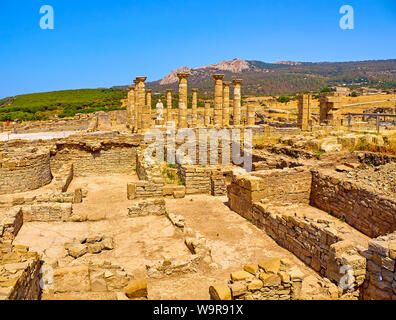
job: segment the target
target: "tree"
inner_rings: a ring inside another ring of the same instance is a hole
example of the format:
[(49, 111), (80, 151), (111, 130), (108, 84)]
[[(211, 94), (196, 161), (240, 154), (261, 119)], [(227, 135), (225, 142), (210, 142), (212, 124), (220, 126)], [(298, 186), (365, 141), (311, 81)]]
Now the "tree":
[(351, 94), (351, 97), (357, 97), (358, 95), (354, 90)]
[(277, 101), (281, 103), (286, 103), (290, 101), (292, 99), (288, 96), (283, 95), (279, 97)]
[(328, 87), (324, 87), (321, 91), (321, 93), (326, 93), (331, 92), (331, 89)]

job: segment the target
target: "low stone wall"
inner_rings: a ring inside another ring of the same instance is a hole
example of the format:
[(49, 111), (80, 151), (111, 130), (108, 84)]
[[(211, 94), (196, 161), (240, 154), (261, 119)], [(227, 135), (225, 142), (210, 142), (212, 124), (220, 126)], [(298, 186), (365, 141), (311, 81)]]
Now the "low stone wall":
[(58, 294), (67, 293), (71, 294), (75, 293), (104, 292), (122, 292), (131, 280), (132, 276), (128, 274), (120, 267), (107, 262), (100, 265), (89, 264), (91, 265), (78, 265), (55, 268), (53, 272), (53, 288), (47, 287), (45, 291), (46, 299), (51, 299)]
[(206, 166), (196, 165), (181, 165), (178, 169), (178, 175), (184, 183), (186, 188), (186, 194), (210, 194), (214, 196), (221, 196), (226, 195), (227, 191), (226, 190), (227, 184), (232, 180), (232, 165), (210, 165)]
[(51, 222), (70, 221), (72, 214), (72, 203), (43, 203), (41, 204), (35, 204), (22, 207), (23, 216), (23, 220), (27, 222)]
[(227, 188), (228, 196), (228, 204), (231, 209), (248, 219), (252, 219), (253, 207), (253, 203), (259, 201), (271, 201), (272, 204), (303, 203), (308, 204), (311, 190), (311, 174), (309, 170), (304, 168), (291, 168), (293, 169), (259, 171), (246, 175), (234, 176), (231, 183)]
[(54, 179), (53, 183), (55, 187), (56, 188), (62, 192), (67, 192), (68, 188), (74, 177), (74, 167), (73, 163), (66, 163), (68, 164), (64, 164), (54, 177)]
[(367, 261), (367, 273), (366, 280), (363, 286), (362, 293), (362, 298), (368, 300), (396, 300), (396, 271), (395, 267), (396, 261), (396, 233), (394, 233), (374, 239), (369, 242), (369, 247), (366, 253)]
[(359, 161), (366, 164), (377, 166), (384, 165), (391, 162), (396, 162), (396, 156), (392, 156), (384, 154), (378, 153), (368, 152), (364, 152), (366, 153), (359, 153), (358, 156)]
[(209, 287), (209, 293), (212, 300), (298, 300), (300, 296), (304, 275), (297, 267), (293, 267), (291, 262), (286, 259), (272, 258), (264, 261), (258, 264), (245, 265), (243, 270), (237, 271), (230, 274), (231, 279), (227, 285), (217, 285)]
[(0, 194), (15, 193), (38, 189), (39, 188), (50, 183), (52, 179), (50, 164), (50, 154), (48, 150), (44, 149), (31, 148), (29, 151), (16, 151), (0, 150)]
[[(340, 268), (343, 266), (350, 266), (353, 270), (353, 290), (357, 290), (364, 280), (366, 267), (365, 258), (360, 255), (357, 246), (360, 245), (362, 250), (368, 245), (364, 237), (358, 237), (340, 223), (332, 222), (324, 219), (325, 217), (318, 214), (316, 219), (307, 217), (305, 214), (297, 215), (298, 207), (276, 208), (269, 208), (265, 205), (256, 202), (253, 211), (253, 218), (252, 222), (274, 239), (279, 244), (294, 254), (305, 263), (321, 274), (338, 284), (344, 274)], [(356, 239), (360, 242), (353, 242), (349, 239)]]
[(162, 197), (163, 195), (163, 191), (164, 185), (163, 183), (159, 183), (147, 181), (139, 181), (137, 182), (129, 183), (127, 186), (127, 196), (129, 200), (137, 199), (138, 198), (143, 198)]
[(178, 174), (184, 183), (186, 187), (186, 194), (211, 194), (211, 172), (207, 168), (196, 165), (181, 165), (178, 169)]
[(27, 247), (21, 246), (4, 245), (0, 244), (0, 300), (39, 300), (41, 297), (40, 278), (41, 262), (41, 257), (35, 252), (30, 252)]
[(396, 230), (396, 200), (386, 195), (381, 194), (377, 191), (369, 186), (347, 178), (333, 171), (331, 173), (326, 171), (312, 171), (312, 185), (311, 204), (327, 212), (336, 217), (344, 219), (350, 225), (372, 238), (387, 234)]
[(158, 199), (140, 200), (134, 202), (132, 206), (128, 208), (128, 216), (131, 217), (149, 216), (149, 215), (153, 216), (157, 216), (166, 215), (165, 200), (162, 198), (156, 198)]
[(59, 170), (63, 164), (71, 162), (74, 164), (74, 176), (76, 177), (97, 174), (109, 175), (114, 174), (132, 174), (136, 167), (136, 150), (140, 143), (137, 139), (126, 137), (119, 137), (115, 136), (110, 138), (101, 138), (87, 137), (79, 139), (66, 139), (58, 142), (52, 151), (51, 166), (55, 170)]
[(12, 208), (0, 208), (0, 243), (7, 241), (12, 241), (14, 240), (23, 224), (23, 218), (22, 209), (14, 207)]

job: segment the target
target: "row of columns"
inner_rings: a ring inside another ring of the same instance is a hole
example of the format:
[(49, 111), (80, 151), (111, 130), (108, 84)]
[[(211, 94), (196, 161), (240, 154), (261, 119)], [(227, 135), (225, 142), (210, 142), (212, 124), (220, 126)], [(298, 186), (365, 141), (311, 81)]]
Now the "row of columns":
[[(143, 132), (150, 128), (151, 124), (151, 114), (152, 90), (146, 90), (145, 83), (147, 77), (138, 77), (134, 80), (135, 86), (129, 86), (127, 101), (127, 125), (135, 132)], [(228, 127), (230, 124), (230, 83), (223, 82), (225, 74), (215, 74), (213, 77), (215, 81), (215, 92), (213, 125), (220, 127)], [(187, 118), (188, 112), (187, 108), (188, 102), (188, 73), (178, 73), (179, 83), (179, 95), (178, 128), (188, 128)], [(232, 81), (234, 88), (233, 111), (233, 125), (241, 125), (241, 79), (236, 79)], [(192, 89), (192, 112), (191, 123), (192, 127), (198, 126), (198, 89)], [(174, 121), (172, 114), (172, 90), (168, 88), (166, 98), (167, 110), (164, 110), (164, 121)], [(204, 112), (204, 125), (208, 127), (211, 123), (211, 111), (210, 104), (206, 102)], [(255, 117), (254, 110), (248, 108), (247, 113), (248, 125), (254, 125), (255, 121)]]

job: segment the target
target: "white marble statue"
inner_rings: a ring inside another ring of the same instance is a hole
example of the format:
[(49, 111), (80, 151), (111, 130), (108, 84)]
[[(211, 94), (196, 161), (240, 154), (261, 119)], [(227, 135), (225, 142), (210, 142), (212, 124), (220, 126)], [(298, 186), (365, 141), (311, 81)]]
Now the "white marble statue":
[(161, 100), (160, 99), (156, 105), (157, 119), (158, 120), (164, 120), (163, 117), (163, 112), (164, 106)]

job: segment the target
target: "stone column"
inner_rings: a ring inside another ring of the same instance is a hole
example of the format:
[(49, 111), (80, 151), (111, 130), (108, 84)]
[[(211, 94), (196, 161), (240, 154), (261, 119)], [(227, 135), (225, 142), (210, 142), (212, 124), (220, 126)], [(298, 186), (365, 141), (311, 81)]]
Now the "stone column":
[(233, 81), (234, 88), (233, 113), (233, 125), (240, 125), (241, 123), (241, 87), (242, 79), (236, 79), (234, 80)]
[(210, 112), (211, 112), (210, 107), (210, 103), (208, 102), (205, 103), (204, 116), (204, 126), (206, 127), (210, 126), (211, 119)]
[(311, 95), (304, 94), (300, 94), (299, 96), (298, 94), (298, 117), (297, 126), (303, 131), (310, 131), (311, 129), (311, 105), (310, 107), (311, 99)]
[(247, 106), (247, 125), (250, 126), (254, 126), (255, 124), (255, 106), (251, 104)]
[(166, 122), (169, 121), (173, 121), (172, 116), (172, 91), (171, 89), (167, 89), (167, 102), (166, 119), (165, 117)]
[(134, 98), (134, 102), (135, 106), (134, 111), (134, 116), (133, 131), (136, 132), (140, 129), (139, 128), (141, 121), (140, 122), (141, 113), (139, 110), (139, 102), (138, 98), (139, 94), (139, 90), (138, 86), (139, 82), (136, 78), (134, 81), (135, 85)]
[(144, 130), (147, 129), (147, 116), (145, 100), (145, 94), (146, 96), (145, 87), (145, 82), (147, 78), (145, 77), (137, 77), (136, 79), (138, 83), (137, 82), (138, 90), (137, 94), (138, 108), (138, 131)]
[(188, 73), (178, 73), (177, 75), (179, 79), (179, 120), (178, 127), (181, 128), (187, 128), (187, 106), (188, 102), (187, 98), (188, 92), (188, 88), (187, 79), (189, 75)]
[(127, 127), (131, 129), (133, 128), (134, 112), (134, 103), (135, 105), (134, 97), (134, 87), (132, 86), (128, 86), (129, 91), (128, 92), (127, 100), (126, 117), (126, 121)]
[(223, 119), (223, 80), (225, 75), (223, 74), (216, 74), (212, 76), (215, 80), (215, 87), (214, 108), (214, 125), (217, 126), (222, 126), (223, 124), (222, 117)]
[(192, 89), (192, 127), (197, 127), (198, 121), (197, 107), (198, 99), (198, 89), (194, 89), (196, 88)]
[(230, 82), (229, 84), (228, 82), (223, 84), (223, 127), (228, 127), (230, 122), (230, 108), (229, 110), (230, 103)]
[(146, 103), (147, 111), (150, 116), (150, 123), (151, 121), (152, 105), (152, 91), (153, 90), (150, 89), (146, 90)]

